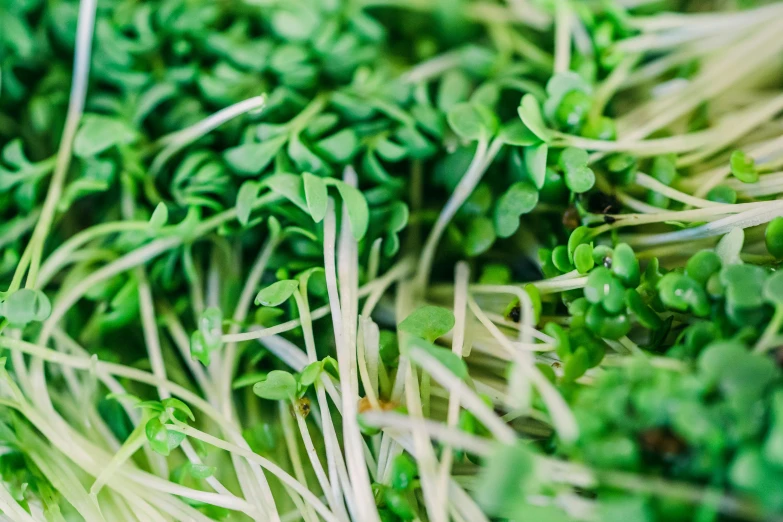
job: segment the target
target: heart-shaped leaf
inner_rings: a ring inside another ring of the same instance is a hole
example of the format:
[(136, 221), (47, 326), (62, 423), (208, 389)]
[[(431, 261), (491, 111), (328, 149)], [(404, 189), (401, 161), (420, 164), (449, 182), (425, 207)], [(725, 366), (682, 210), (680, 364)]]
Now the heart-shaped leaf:
[(519, 219), (521, 215), (528, 213), (534, 209), (538, 202), (539, 193), (529, 182), (521, 181), (513, 184), (497, 201), (494, 213), (494, 224), (498, 236), (502, 238), (509, 237), (515, 233), (519, 226)]
[(253, 386), (253, 392), (259, 397), (270, 400), (287, 400), (295, 398), (297, 389), (297, 382), (293, 375), (287, 372), (278, 370), (273, 370), (268, 374), (266, 379), (258, 382)]
[(455, 321), (454, 315), (447, 309), (436, 306), (428, 306), (418, 308), (405, 318), (398, 326), (399, 330), (432, 342), (448, 332), (454, 327)]

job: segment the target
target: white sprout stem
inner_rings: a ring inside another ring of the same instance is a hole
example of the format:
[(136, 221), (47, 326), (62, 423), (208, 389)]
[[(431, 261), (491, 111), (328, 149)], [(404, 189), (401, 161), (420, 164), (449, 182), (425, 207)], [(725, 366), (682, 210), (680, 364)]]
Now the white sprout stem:
[(730, 48), (722, 57), (720, 61), (710, 65), (682, 90), (641, 106), (618, 121), (618, 130), (628, 139), (638, 139), (644, 137), (668, 124), (706, 100), (710, 99), (748, 75), (755, 69), (768, 62), (769, 58), (778, 52), (783, 45), (779, 38), (778, 30), (775, 23), (770, 23), (755, 32), (743, 42)]
[(567, 0), (557, 0), (555, 3), (555, 47), (554, 70), (555, 74), (564, 72), (569, 70), (571, 59), (571, 35), (572, 13)]
[(145, 444), (146, 440), (144, 423), (139, 423), (131, 433), (118, 451), (113, 456), (110, 462), (99, 473), (92, 485), (89, 493), (96, 503), (98, 500), (98, 495), (109, 480), (116, 474), (117, 470)]
[(473, 159), (465, 174), (457, 185), (437, 219), (428, 237), (422, 250), (418, 265), (416, 278), (417, 288), (426, 288), (437, 247), (444, 231), (458, 210), (471, 194), (503, 144), (500, 140), (494, 140), (490, 146), (486, 139), (480, 139)]
[[(431, 439), (442, 442), (449, 448), (460, 449), (481, 456), (488, 456), (492, 450), (492, 443), (482, 438), (465, 433), (454, 426), (427, 419), (419, 419), (421, 427)], [(369, 411), (362, 414), (362, 421), (369, 426), (394, 431), (411, 431), (415, 429), (413, 420), (411, 416), (389, 411)], [(445, 476), (450, 479), (450, 474)]]
[(774, 342), (780, 329), (783, 324), (783, 306), (778, 305), (773, 315), (765, 329), (762, 335), (758, 340), (754, 348), (754, 353), (764, 353), (775, 346)]
[[(351, 353), (351, 343), (346, 339), (351, 331), (344, 322), (344, 314), (353, 306), (350, 302), (358, 293), (351, 293), (350, 260), (345, 258), (355, 254), (356, 243), (351, 234), (348, 223), (347, 209), (344, 209), (343, 222), (344, 228), (341, 234), (341, 275), (346, 272), (346, 279), (339, 282), (344, 292), (338, 293), (338, 286), (336, 262), (336, 221), (334, 201), (330, 198), (324, 224), (324, 247), (326, 280), (338, 357), (338, 364), (341, 376), (340, 383), (342, 398), (343, 432), (346, 461), (349, 477), (356, 496), (358, 514), (361, 519), (370, 522), (379, 522), (379, 517), (370, 486), (368, 472), (362, 451), (362, 442), (356, 417), (357, 397), (351, 382), (356, 370), (351, 365), (356, 353)], [(348, 300), (344, 305), (348, 310), (341, 309), (341, 298)], [(345, 319), (352, 320), (349, 315)]]
[(618, 50), (631, 53), (636, 53), (665, 50), (671, 48), (682, 46), (689, 42), (722, 33), (726, 38), (730, 38), (732, 33), (738, 33), (745, 29), (749, 24), (743, 24), (727, 20), (716, 34), (718, 27), (704, 26), (689, 27), (685, 30), (676, 30), (663, 33), (649, 33), (626, 39), (617, 43)]
[(498, 417), (481, 399), (473, 390), (436, 359), (421, 349), (413, 347), (409, 353), (409, 357), (420, 367), (431, 375), (437, 382), (451, 393), (458, 393), (465, 409), (471, 412), (479, 421), (483, 423), (496, 439), (504, 443), (511, 443), (516, 440), (516, 433)]
[(766, 20), (777, 11), (781, 10), (781, 6), (773, 4), (743, 11), (734, 11), (726, 13), (721, 12), (709, 13), (677, 13), (671, 12), (657, 14), (653, 16), (635, 16), (629, 17), (628, 22), (632, 27), (648, 32), (681, 28), (690, 29), (696, 27), (709, 27), (721, 33), (727, 27), (733, 27), (738, 22), (756, 22)]
[[(338, 503), (333, 493), (332, 486), (320, 461), (305, 419), (294, 403), (293, 407), (299, 431), (302, 437), (303, 442), (314, 472), (328, 504), (336, 514), (338, 511)], [(341, 519), (347, 521), (347, 515)]]
[[(494, 23), (499, 23), (508, 24), (509, 22), (523, 24), (541, 31), (549, 29), (552, 24), (552, 19), (549, 13), (530, 2), (522, 2), (522, 0), (513, 0), (516, 4), (510, 9), (503, 6), (487, 2), (473, 2), (466, 5), (466, 15), (470, 18), (489, 24)], [(428, 5), (432, 5), (428, 0)]]
[[(454, 305), (455, 325), (452, 336), (452, 352), (462, 359), (465, 341), (465, 333), (467, 322), (467, 311), (468, 287), (470, 275), (470, 270), (467, 262), (459, 262), (455, 269)], [(453, 450), (451, 444), (446, 444), (443, 450), (437, 484), (439, 489), (439, 498), (447, 498), (448, 481), (451, 473), (453, 461)], [(447, 428), (453, 428), (458, 424), (460, 408), (460, 399), (459, 392), (449, 395), (447, 417)]]
[[(174, 383), (160, 379), (149, 373), (119, 364), (102, 362), (83, 357), (68, 355), (40, 346), (23, 341), (0, 337), (0, 346), (30, 354), (46, 361), (82, 369), (93, 369), (99, 376), (113, 374), (155, 386), (165, 386), (173, 393), (203, 412), (221, 425), (229, 422), (219, 412), (197, 395)], [(187, 488), (175, 488), (180, 495), (184, 494), (190, 498), (201, 498), (206, 502), (226, 507), (230, 506), (222, 495), (210, 493), (195, 493)], [(249, 449), (230, 443), (225, 443), (241, 450), (246, 460), (262, 467), (268, 468), (253, 458), (247, 458), (247, 454), (253, 454)], [(247, 512), (254, 511), (240, 499), (233, 497), (232, 503), (243, 502), (241, 510)], [(56, 432), (49, 430), (45, 432), (49, 439), (53, 441), (58, 438)], [(144, 477), (139, 476), (140, 484), (145, 481), (153, 480), (154, 476), (144, 473)], [(171, 489), (166, 481), (156, 482), (158, 488), (163, 487), (167, 490)], [(34, 422), (38, 428), (43, 430), (43, 420)], [(237, 431), (231, 431), (232, 438), (242, 438)], [(90, 458), (88, 453), (84, 453), (83, 458)], [(69, 451), (69, 456), (74, 457), (73, 451)], [(232, 451), (232, 455), (241, 453)], [(277, 514), (276, 509), (271, 516)], [(270, 471), (278, 475), (275, 470)]]
[(181, 432), (188, 436), (242, 457), (265, 469), (274, 475), (284, 484), (297, 493), (312, 506), (321, 517), (328, 522), (340, 522), (330, 510), (306, 487), (273, 462), (249, 450), (227, 441), (218, 438), (186, 425), (177, 423), (169, 428)]
[[(224, 343), (254, 340), (274, 336), (298, 327), (302, 324), (300, 319), (293, 319), (273, 327), (256, 329), (251, 331), (224, 335), (221, 339)], [(386, 288), (391, 284), (409, 275), (411, 267), (409, 262), (403, 261), (387, 272), (385, 276), (367, 284), (359, 289), (358, 296), (362, 297), (380, 292), (379, 287)], [(326, 305), (312, 311), (311, 316), (312, 320), (320, 319), (329, 315), (331, 310), (330, 305)]]
[(761, 202), (732, 204), (721, 204), (705, 208), (677, 211), (666, 211), (658, 208), (658, 212), (639, 214), (621, 214), (610, 216), (617, 220), (606, 228), (617, 228), (629, 226), (634, 226), (671, 221), (694, 222), (715, 220), (723, 216), (732, 215), (755, 209), (768, 208), (776, 203), (772, 201), (765, 201)]
[[(365, 391), (366, 397), (373, 408), (380, 409), (380, 405), (376, 390), (376, 385), (370, 375), (369, 365), (366, 354), (368, 345), (373, 345), (377, 346), (379, 342), (379, 330), (376, 324), (369, 318), (362, 316), (359, 319), (359, 325), (357, 339), (357, 363), (359, 375), (363, 387)], [(376, 353), (379, 350), (375, 348)], [(377, 377), (375, 381), (377, 384)]]
[(211, 400), (214, 400), (215, 394), (213, 386), (202, 366), (192, 359), (190, 352), (189, 340), (185, 330), (176, 314), (169, 308), (164, 308), (162, 318), (171, 338), (178, 349), (182, 358), (206, 397)]
[(33, 518), (28, 512), (23, 509), (6, 488), (4, 481), (0, 481), (0, 511), (10, 516), (13, 516), (12, 522), (41, 522), (41, 520)]
[(733, 43), (737, 39), (727, 38), (720, 36), (716, 36), (701, 40), (675, 52), (672, 52), (660, 58), (651, 61), (635, 69), (622, 84), (622, 89), (627, 89), (638, 86), (647, 82), (655, 79), (674, 68), (710, 52), (717, 50)]
[(34, 287), (36, 282), (45, 240), (48, 235), (57, 206), (60, 201), (65, 180), (70, 164), (74, 139), (83, 113), (87, 95), (94, 24), (97, 8), (97, 0), (81, 0), (79, 6), (73, 73), (73, 78), (65, 124), (57, 156), (57, 161), (40, 217), (28, 245), (32, 252), (26, 286)]
[(525, 371), (527, 377), (538, 390), (544, 403), (549, 411), (554, 426), (560, 438), (567, 443), (575, 440), (578, 436), (578, 426), (572, 412), (563, 398), (550, 381), (546, 378), (532, 361), (520, 360), (520, 356), (525, 356), (524, 352), (515, 349), (511, 342), (486, 315), (478, 306), (473, 299), (469, 298), (468, 303), (471, 310), (477, 318), (515, 359)]
[(618, 189), (615, 194), (619, 202), (630, 209), (638, 213), (656, 214), (666, 212), (663, 208), (648, 204), (637, 199)]
[(165, 146), (155, 158), (150, 168), (150, 175), (154, 177), (159, 174), (166, 162), (184, 147), (200, 138), (225, 123), (243, 114), (263, 108), (267, 101), (267, 95), (262, 95), (247, 99), (220, 110), (197, 123), (187, 128), (161, 138), (156, 144)]
[(725, 217), (701, 226), (666, 233), (629, 235), (621, 238), (632, 246), (650, 246), (683, 241), (690, 241), (724, 234), (735, 228), (746, 228), (766, 223), (779, 216), (783, 216), (783, 201), (775, 201), (761, 208), (752, 209), (732, 216)]
[(698, 149), (712, 141), (720, 128), (715, 127), (703, 131), (699, 131), (688, 134), (655, 139), (628, 139), (617, 141), (609, 141), (586, 138), (570, 134), (556, 133), (554, 145), (572, 146), (591, 151), (604, 152), (625, 152), (637, 155), (641, 157), (650, 157), (668, 153), (680, 153)]
[[(279, 416), (283, 430), (284, 439), (288, 453), (294, 472), (296, 479), (306, 487), (308, 486), (302, 462), (294, 432), (293, 425), (288, 408), (289, 404), (283, 401), (279, 401)], [(302, 518), (307, 522), (314, 522), (318, 519), (311, 505), (307, 504), (302, 506)], [(298, 506), (302, 504), (299, 496), (295, 494), (290, 499)]]
[(370, 317), (375, 307), (390, 286), (401, 279), (409, 275), (413, 267), (413, 258), (407, 257), (399, 262), (382, 276), (361, 288), (360, 289), (360, 297), (366, 294), (367, 298), (363, 306), (361, 314), (365, 317)]
[(454, 50), (440, 55), (423, 62), (413, 67), (404, 74), (400, 78), (403, 83), (409, 83), (414, 84), (426, 82), (433, 80), (444, 74), (446, 72), (459, 66), (462, 61), (462, 52), (459, 50)]
[[(138, 285), (139, 306), (145, 342), (151, 366), (153, 371), (153, 375), (162, 381), (167, 379), (166, 372), (157, 325), (152, 293), (144, 268), (136, 268), (136, 274)], [(201, 466), (203, 463), (188, 439), (182, 441), (181, 447), (189, 462)], [(227, 488), (220, 483), (215, 476), (206, 477), (206, 481), (218, 494), (231, 495)], [(172, 397), (170, 391), (164, 386), (158, 386), (157, 391), (162, 400)], [(157, 470), (159, 475), (168, 476), (166, 461), (162, 460), (163, 466)], [(263, 513), (263, 506), (259, 504), (258, 509), (259, 513)]]
[[(526, 375), (530, 372), (525, 366), (533, 365), (533, 356), (526, 350), (518, 353), (522, 354), (514, 362), (509, 380), (509, 389), (507, 395), (509, 405), (516, 409), (529, 410), (532, 402), (532, 392), (531, 379)], [(531, 330), (535, 330), (534, 308), (529, 294), (520, 287), (509, 285), (477, 285), (476, 292), (510, 294), (517, 297), (521, 313), (518, 341), (525, 344), (532, 344)], [(472, 297), (468, 296), (468, 304), (472, 311), (477, 305)]]
[[(57, 426), (47, 423), (43, 416), (34, 409), (26, 404), (22, 403), (19, 410), (54, 446), (80, 467), (93, 476), (97, 476), (110, 458), (102, 448), (97, 447), (72, 429), (56, 414), (45, 414), (51, 420), (57, 418)], [(143, 484), (150, 489), (144, 493), (155, 494), (165, 493), (181, 496), (234, 510), (246, 512), (252, 511), (252, 507), (243, 500), (236, 497), (199, 491), (176, 484), (145, 472), (133, 469), (123, 469), (120, 476), (112, 477), (111, 482), (115, 489), (126, 485), (123, 476), (138, 484)]]
[[(135, 273), (137, 281), (137, 290), (139, 302), (139, 306), (144, 338), (153, 375), (164, 382), (167, 378), (157, 330), (155, 313), (151, 290), (143, 268), (136, 268)], [(166, 459), (160, 459), (151, 463), (157, 474), (164, 477), (169, 475)], [(164, 386), (158, 386), (157, 391), (162, 400), (168, 398), (172, 395)]]
[(78, 233), (71, 237), (63, 243), (50, 255), (46, 259), (41, 266), (36, 286), (38, 288), (43, 288), (57, 273), (68, 261), (74, 255), (75, 251), (88, 242), (101, 236), (122, 232), (143, 230), (149, 228), (149, 223), (145, 221), (119, 221), (101, 224), (86, 229)]
[[(250, 271), (238, 300), (232, 317), (233, 323), (230, 330), (230, 334), (236, 334), (239, 330), (240, 326), (245, 320), (271, 256), (281, 240), (279, 233), (272, 232), (266, 241)], [(231, 398), (233, 374), (235, 369), (237, 353), (237, 342), (228, 342), (223, 350), (223, 355), (221, 363), (222, 374), (218, 376), (217, 388), (221, 407), (226, 416), (233, 419), (235, 415)]]
[[(340, 499), (344, 497), (350, 506), (355, 504), (342, 451), (340, 447), (324, 388), (323, 382), (328, 381), (325, 375), (315, 383), (316, 396), (318, 401), (322, 432), (324, 437), (327, 465), (334, 503), (332, 507), (337, 517), (343, 520), (348, 519), (344, 504)], [(294, 295), (300, 315), (307, 354), (307, 362), (311, 363), (317, 360), (315, 341), (312, 326), (312, 318), (305, 288), (300, 288), (299, 292), (295, 292)], [(340, 489), (341, 480), (345, 485), (344, 489)], [(289, 343), (283, 339), (278, 339), (282, 342)]]
[[(464, 520), (471, 522), (489, 522), (486, 516), (476, 503), (460, 486), (454, 478), (450, 478), (448, 492), (448, 501), (452, 510), (452, 514), (456, 511), (460, 513)], [(401, 436), (393, 432), (392, 437), (396, 444), (415, 456), (416, 450), (412, 442), (408, 436)]]
[[(355, 518), (357, 513), (354, 490), (350, 483), (345, 462), (337, 439), (336, 432), (326, 397), (327, 392), (334, 403), (338, 413), (341, 413), (341, 395), (335, 388), (329, 376), (322, 372), (320, 384), (315, 387), (319, 403), (319, 408), (325, 433), (325, 443), (327, 447), (327, 460), (333, 455), (338, 479), (332, 478), (332, 486), (342, 484), (342, 490), (335, 492), (335, 498), (339, 498), (339, 492), (345, 497), (348, 508)], [(274, 336), (260, 341), (269, 351), (295, 371), (300, 372), (308, 363), (306, 355), (295, 345), (282, 337)], [(336, 449), (331, 452), (329, 444)], [(330, 476), (333, 473), (330, 467)]]
[[(722, 163), (717, 167), (682, 180), (679, 185), (692, 189), (694, 196), (702, 197), (714, 187), (721, 183), (731, 173), (728, 163)], [(747, 146), (745, 152), (758, 163), (763, 163), (776, 156), (783, 157), (780, 152), (783, 147), (783, 136), (779, 136), (761, 143)]]
[(406, 405), (409, 411), (409, 417), (411, 421), (413, 444), (421, 481), (422, 492), (426, 510), (430, 520), (434, 522), (448, 522), (448, 514), (446, 508), (448, 504), (448, 499), (446, 495), (441, 496), (437, 483), (437, 460), (424, 424), (424, 417), (416, 370), (412, 365), (408, 365), (405, 385), (406, 399)]
[(711, 156), (726, 147), (774, 116), (783, 110), (783, 94), (758, 102), (751, 107), (742, 109), (738, 114), (730, 114), (718, 127), (727, 129), (717, 135), (708, 145), (699, 151), (678, 159), (677, 166), (690, 166)]
[(584, 287), (587, 281), (587, 276), (564, 280), (554, 281), (551, 282), (546, 280), (529, 283), (536, 287), (542, 295), (546, 294), (563, 292), (565, 291)]
[(595, 120), (603, 114), (607, 104), (629, 75), (635, 65), (639, 62), (640, 56), (632, 54), (623, 59), (623, 60), (596, 89), (593, 96), (593, 103), (590, 110), (589, 118)]
[(635, 179), (635, 184), (648, 189), (659, 193), (667, 197), (694, 207), (700, 208), (720, 206), (722, 205), (719, 203), (695, 197), (672, 188), (650, 176), (641, 172), (637, 172)]

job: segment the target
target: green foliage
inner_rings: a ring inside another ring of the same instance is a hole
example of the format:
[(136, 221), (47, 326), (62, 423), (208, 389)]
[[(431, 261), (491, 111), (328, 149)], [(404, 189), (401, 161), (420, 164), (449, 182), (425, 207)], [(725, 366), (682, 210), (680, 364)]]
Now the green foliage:
[(455, 321), (454, 316), (451, 312), (443, 308), (435, 306), (423, 306), (415, 310), (398, 324), (398, 330), (432, 342), (443, 335), (449, 332), (454, 326)]
[(534, 476), (534, 455), (522, 442), (511, 445), (498, 445), (487, 460), (479, 477), (479, 486), (477, 492), (477, 499), (481, 506), (491, 515), (498, 516), (506, 513)]
[(767, 250), (771, 255), (778, 259), (783, 258), (783, 217), (776, 217), (768, 223), (765, 233), (765, 242)]
[(272, 307), (278, 306), (288, 300), (298, 288), (299, 284), (296, 280), (282, 280), (272, 284), (258, 292), (255, 298), (256, 305)]
[(43, 321), (48, 318), (51, 312), (51, 304), (46, 295), (39, 291), (27, 289), (20, 289), (6, 297), (4, 301), (0, 303), (0, 316), (4, 317), (11, 325), (22, 326), (34, 321), (38, 322)]
[(521, 216), (528, 213), (533, 210), (538, 202), (539, 195), (534, 186), (524, 181), (520, 181), (511, 185), (508, 189), (497, 201), (494, 212), (494, 221), (495, 231), (499, 237), (505, 238), (514, 234), (519, 226)]
[(294, 376), (286, 371), (274, 370), (268, 373), (265, 379), (255, 383), (253, 386), (253, 393), (261, 398), (269, 400), (293, 400), (297, 392), (297, 382)]
[(740, 150), (736, 150), (731, 154), (730, 163), (731, 172), (736, 178), (745, 183), (753, 183), (759, 180), (759, 174), (755, 166), (755, 162), (752, 157), (749, 156)]
[[(778, 44), (771, 39), (749, 60), (752, 39), (774, 33), (775, 6), (741, 2), (533, 2), (518, 13), (516, 2), (291, 0), (287, 2), (114, 1), (98, 5), (86, 79), (73, 52), (87, 43), (90, 2), (19, 0), (0, 6), (0, 338), (10, 362), (2, 373), (0, 473), (13, 519), (19, 509), (45, 520), (96, 519), (88, 505), (111, 517), (230, 519), (240, 499), (182, 492), (203, 490), (212, 476), (239, 496), (237, 461), (190, 440), (203, 465), (174, 451), (184, 440), (179, 423), (198, 421), (199, 430), (249, 448), (295, 477), (322, 502), (321, 465), (331, 483), (334, 463), (349, 462), (352, 480), (363, 459), (387, 466), (383, 484), (351, 484), (360, 513), (374, 502), (384, 522), (433, 519), (431, 494), (440, 509), (445, 491), (430, 488), (409, 453), (384, 455), (384, 444), (344, 437), (354, 429), (337, 397), (404, 415), (406, 373), (413, 365), (427, 422), (448, 420), (444, 435), (462, 432), (478, 449), (507, 429), (518, 439), (484, 456), (454, 448), (452, 474), (492, 520), (600, 521), (777, 520), (783, 511), (783, 398), (779, 348), (783, 325), (783, 219), (779, 216), (779, 157), (769, 147), (775, 122), (750, 126), (760, 92), (773, 99), (781, 81), (762, 70)], [(125, 456), (118, 477), (131, 466), (181, 485), (175, 506), (146, 482), (119, 511), (107, 493), (83, 502), (83, 454), (102, 470), (118, 444), (146, 444), (161, 457)], [(485, 426), (464, 395), (455, 416), (443, 406), (453, 395), (416, 366), (426, 359), (442, 365), (506, 425)], [(464, 325), (454, 325), (466, 295), (452, 280), (459, 261), (469, 268), (468, 294), (513, 345), (513, 354), (468, 311)], [(311, 404), (335, 423), (336, 441), (318, 416), (304, 423), (314, 445), (296, 459), (300, 435), (274, 402), (307, 416)], [(333, 210), (337, 229), (351, 234), (324, 246), (324, 222)], [(690, 61), (669, 68), (680, 49), (676, 41), (700, 50)], [(508, 293), (525, 290), (534, 306), (531, 320)], [(461, 357), (441, 341), (451, 330), (464, 334)], [(707, 45), (739, 22), (729, 49)], [(642, 186), (641, 171), (671, 189), (666, 195)], [(289, 508), (277, 477), (269, 482), (276, 506)], [(580, 437), (562, 437), (574, 413)], [(340, 362), (350, 375), (340, 375), (334, 355), (360, 354)], [(435, 448), (439, 461), (450, 442), (445, 436)], [(337, 280), (325, 268), (325, 258), (337, 262)], [(724, 62), (716, 89), (707, 79)], [(681, 195), (702, 197), (721, 206), (696, 203)], [(423, 244), (435, 244), (431, 259), (423, 255)], [(380, 433), (361, 424), (362, 437)], [(106, 395), (106, 385), (128, 393)]]

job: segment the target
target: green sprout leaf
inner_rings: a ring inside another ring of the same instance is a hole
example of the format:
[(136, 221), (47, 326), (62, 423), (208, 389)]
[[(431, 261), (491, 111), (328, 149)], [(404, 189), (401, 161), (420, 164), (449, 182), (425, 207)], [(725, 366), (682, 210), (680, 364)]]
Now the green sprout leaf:
[(520, 121), (516, 121), (506, 125), (502, 129), (499, 134), (499, 138), (508, 145), (524, 147), (539, 144), (541, 140), (525, 124)]
[(240, 223), (245, 226), (249, 223), (251, 213), (261, 187), (257, 182), (251, 181), (246, 181), (240, 188), (238, 193), (236, 206), (237, 210), (237, 218)]
[(479, 475), (476, 494), (478, 502), (491, 516), (501, 516), (506, 513), (528, 482), (534, 476), (534, 457), (530, 450), (527, 446), (520, 442), (512, 445), (498, 445), (486, 461)]
[(174, 411), (178, 411), (182, 413), (186, 416), (192, 421), (195, 421), (195, 417), (192, 411), (185, 403), (180, 400), (176, 398), (168, 398), (161, 401), (161, 403), (164, 409), (173, 409)]
[(150, 219), (149, 223), (152, 230), (160, 230), (167, 224), (168, 220), (168, 208), (165, 203), (161, 202), (156, 207)]
[(344, 204), (346, 206), (350, 223), (352, 233), (357, 241), (362, 239), (366, 234), (369, 224), (369, 209), (367, 201), (362, 193), (357, 189), (348, 184), (338, 180), (334, 180), (334, 183), (337, 187)]
[(521, 215), (531, 212), (536, 206), (538, 202), (538, 191), (529, 182), (521, 181), (513, 184), (509, 188), (497, 201), (494, 212), (494, 220), (495, 230), (498, 236), (502, 238), (509, 237), (515, 233), (519, 226)]
[(551, 140), (552, 136), (552, 131), (545, 125), (541, 112), (541, 108), (538, 101), (532, 94), (525, 94), (522, 99), (518, 111), (519, 116), (526, 127), (542, 141), (547, 142)]
[(276, 307), (288, 300), (298, 288), (299, 282), (295, 280), (282, 280), (272, 284), (258, 292), (255, 298), (255, 304), (268, 307)]
[(193, 478), (200, 479), (205, 479), (213, 476), (217, 469), (215, 466), (210, 466), (202, 464), (188, 463), (188, 472)]
[(755, 162), (752, 157), (748, 156), (742, 150), (736, 150), (731, 154), (730, 161), (730, 166), (732, 174), (741, 181), (745, 183), (753, 183), (757, 182), (759, 178), (759, 174), (755, 166)]
[(292, 400), (296, 397), (297, 387), (297, 382), (293, 375), (287, 372), (278, 370), (273, 370), (267, 375), (266, 379), (258, 382), (253, 387), (253, 393), (262, 398), (269, 400)]
[(43, 321), (48, 318), (51, 312), (51, 304), (46, 295), (37, 290), (25, 289), (21, 289), (12, 293), (0, 305), (0, 315), (6, 318), (11, 325), (22, 326), (34, 321), (38, 322)]
[(344, 164), (349, 163), (359, 150), (360, 143), (356, 132), (352, 129), (344, 129), (320, 141), (316, 144), (316, 148), (320, 154), (333, 163)]
[(450, 311), (440, 307), (434, 306), (422, 306), (414, 311), (399, 323), (398, 330), (405, 332), (428, 341), (433, 342), (438, 338), (447, 333), (454, 327), (455, 320), (453, 315)]
[(305, 172), (303, 175), (304, 189), (306, 202), (311, 216), (316, 223), (322, 222), (327, 212), (328, 196), (327, 187), (322, 179), (309, 173)]
[(541, 144), (528, 146), (524, 148), (524, 159), (526, 171), (530, 177), (537, 189), (540, 190), (544, 187), (546, 177), (548, 148), (546, 142)]
[(164, 456), (168, 456), (170, 453), (169, 440), (169, 432), (165, 426), (158, 417), (154, 417), (145, 424), (145, 431), (146, 437), (149, 442), (151, 448), (157, 453)]
[(771, 220), (768, 224), (765, 231), (765, 244), (768, 252), (777, 259), (783, 259), (783, 217), (778, 216)]
[(591, 189), (595, 183), (595, 174), (588, 166), (588, 156), (587, 152), (581, 149), (573, 147), (568, 147), (562, 151), (559, 161), (559, 165), (564, 171), (566, 184), (571, 191), (577, 193), (584, 193)]
[(309, 364), (302, 370), (299, 380), (300, 383), (305, 386), (310, 386), (317, 381), (324, 369), (324, 365), (323, 361), (316, 361)]
[(469, 222), (465, 236), (464, 243), (465, 254), (469, 257), (475, 257), (484, 253), (494, 244), (496, 238), (495, 229), (491, 219), (482, 216), (473, 219)]
[(454, 132), (466, 141), (474, 141), (482, 139), (487, 139), (494, 134), (497, 126), (494, 115), (487, 110), (484, 106), (467, 103), (460, 103), (451, 108), (447, 115), (448, 122)]
[(227, 150), (224, 154), (224, 158), (229, 167), (237, 173), (246, 176), (253, 176), (262, 172), (271, 164), (275, 157), (285, 144), (287, 140), (287, 136), (277, 136), (261, 143), (247, 143)]
[(469, 375), (465, 361), (449, 349), (435, 345), (417, 337), (414, 337), (409, 340), (406, 350), (408, 351), (416, 349), (422, 350), (427, 354), (435, 359), (456, 376), (464, 381)]
[(130, 127), (118, 119), (96, 114), (87, 114), (82, 119), (82, 124), (75, 136), (73, 146), (74, 154), (79, 157), (86, 158), (95, 156), (115, 146), (133, 143), (138, 137), (137, 133)]

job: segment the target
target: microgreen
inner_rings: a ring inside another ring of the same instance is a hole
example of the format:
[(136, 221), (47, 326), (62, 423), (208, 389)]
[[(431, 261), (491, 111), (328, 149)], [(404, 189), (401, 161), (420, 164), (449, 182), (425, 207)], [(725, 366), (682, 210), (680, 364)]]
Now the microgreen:
[(741, 150), (736, 150), (731, 154), (730, 163), (731, 172), (736, 178), (745, 183), (753, 183), (759, 180), (759, 174), (755, 166), (755, 161)]
[(508, 1), (291, 0), (287, 2), (69, 1), (19, 0), (0, 7), (0, 407), (0, 507), (8, 520), (323, 520), (327, 522), (494, 519), (551, 521), (778, 520), (783, 514), (783, 348), (783, 214), (779, 128), (781, 79), (769, 71), (783, 50), (779, 26), (783, 7), (773, 2)]
[(297, 384), (296, 380), (292, 374), (288, 372), (277, 370), (269, 372), (264, 380), (259, 381), (253, 385), (253, 393), (262, 398), (270, 400), (289, 400), (295, 397), (297, 390)]
[(778, 259), (783, 258), (783, 217), (777, 217), (770, 221), (765, 230), (765, 242), (767, 250), (771, 255)]
[(533, 210), (538, 202), (538, 193), (533, 185), (523, 181), (512, 184), (508, 189), (497, 201), (494, 213), (494, 224), (496, 233), (500, 237), (509, 237), (515, 233), (519, 226), (521, 216), (528, 213)]
[(258, 305), (273, 307), (278, 306), (288, 300), (298, 288), (298, 281), (292, 280), (283, 280), (274, 283), (263, 289), (258, 292), (255, 298), (255, 303)]
[(541, 111), (541, 106), (534, 96), (530, 94), (526, 94), (522, 98), (518, 111), (520, 117), (525, 126), (543, 142), (548, 142), (552, 136), (551, 131), (544, 122)]
[(455, 322), (454, 315), (449, 311), (443, 308), (435, 306), (423, 306), (414, 311), (399, 323), (398, 328), (399, 330), (421, 338), (431, 342), (449, 332), (454, 326)]

